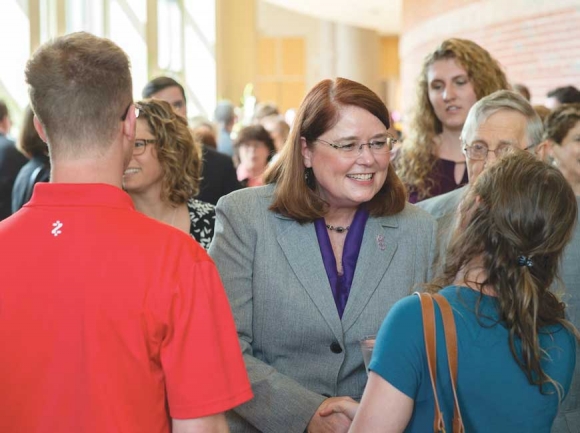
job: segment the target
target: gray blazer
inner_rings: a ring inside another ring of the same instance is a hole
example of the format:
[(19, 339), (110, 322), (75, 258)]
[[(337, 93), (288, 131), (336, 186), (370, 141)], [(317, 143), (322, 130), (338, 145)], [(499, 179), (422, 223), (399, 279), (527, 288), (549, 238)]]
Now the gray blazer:
[(414, 285), (428, 280), (434, 245), (435, 222), (428, 214), (409, 203), (399, 215), (368, 219), (349, 297), (342, 319), (339, 318), (323, 263), (313, 223), (301, 225), (294, 220), (269, 211), (274, 185), (237, 191), (221, 199), (217, 204), (215, 234), (209, 253), (219, 269), (236, 321), (239, 339), (255, 396), (253, 400), (227, 413), (231, 432), (302, 433), (318, 407), (327, 396), (347, 396), (360, 400), (367, 378), (358, 339), (370, 334), (376, 334), (390, 307), (398, 300), (412, 292)]
[[(437, 244), (434, 262), (434, 273), (438, 272), (444, 264), (445, 256), (457, 218), (457, 209), (469, 186), (465, 186), (451, 192), (421, 202), (416, 204), (431, 214), (437, 220)], [(554, 289), (566, 301), (569, 317), (575, 326), (580, 330), (580, 222), (576, 227), (574, 236), (564, 252), (561, 271), (561, 275), (565, 288), (565, 293), (555, 285)], [(551, 433), (580, 433), (580, 345), (577, 345), (576, 367), (572, 383), (568, 394), (561, 406), (552, 428)], [(580, 197), (577, 197), (578, 208), (580, 214)]]
[(433, 264), (433, 274), (435, 275), (441, 270), (445, 263), (446, 254), (457, 220), (457, 210), (459, 205), (468, 189), (468, 185), (447, 193), (417, 203), (417, 206), (425, 210), (434, 217), (437, 223), (436, 240), (436, 246)]

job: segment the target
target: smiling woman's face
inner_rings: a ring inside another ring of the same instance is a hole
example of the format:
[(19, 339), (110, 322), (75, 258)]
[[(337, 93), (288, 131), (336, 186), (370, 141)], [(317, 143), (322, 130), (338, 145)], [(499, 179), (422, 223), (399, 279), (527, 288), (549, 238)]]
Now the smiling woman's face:
[[(156, 143), (147, 143), (145, 149), (141, 155), (133, 155), (129, 164), (124, 173), (123, 180), (123, 186), (126, 191), (130, 193), (148, 193), (153, 188), (161, 190), (161, 186), (163, 178), (163, 171), (158, 159), (156, 149)], [(137, 119), (135, 140), (151, 140), (155, 138), (150, 129), (146, 120), (142, 119)]]
[(389, 167), (390, 153), (374, 154), (367, 146), (363, 146), (362, 151), (356, 150), (361, 143), (384, 139), (388, 136), (386, 127), (379, 119), (364, 109), (354, 106), (345, 106), (339, 109), (339, 119), (335, 126), (317, 138), (329, 143), (338, 144), (354, 143), (357, 147), (349, 155), (321, 141), (317, 141), (310, 147), (302, 139), (302, 154), (305, 167), (312, 168), (316, 181), (318, 194), (334, 209), (341, 208), (354, 208), (362, 203), (370, 201), (382, 187), (386, 179)]
[(455, 59), (450, 58), (435, 61), (428, 69), (427, 74), (428, 96), (436, 116), (441, 122), (444, 129), (457, 130), (461, 130), (471, 107), (477, 102), (477, 97), (475, 91), (466, 71), (457, 63)]
[(580, 183), (580, 120), (568, 132), (560, 144), (554, 144), (551, 149), (551, 154), (560, 169), (568, 181), (573, 184), (577, 184)]

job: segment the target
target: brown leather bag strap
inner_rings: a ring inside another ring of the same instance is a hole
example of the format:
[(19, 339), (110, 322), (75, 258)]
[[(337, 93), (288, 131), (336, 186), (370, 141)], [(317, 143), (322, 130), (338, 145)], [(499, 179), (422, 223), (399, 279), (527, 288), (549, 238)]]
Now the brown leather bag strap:
[(465, 431), (461, 415), (457, 394), (457, 381), (458, 359), (457, 336), (455, 323), (452, 309), (448, 301), (441, 294), (434, 294), (433, 297), (440, 309), (442, 315), (445, 337), (449, 369), (454, 399), (453, 433), (464, 433)]
[(436, 382), (437, 365), (436, 346), (435, 317), (433, 300), (430, 294), (415, 292), (420, 300), (422, 312), (424, 336), (427, 359), (433, 392), (435, 409), (434, 420), (434, 432), (445, 432), (445, 427), (443, 415), (440, 409), (437, 393)]

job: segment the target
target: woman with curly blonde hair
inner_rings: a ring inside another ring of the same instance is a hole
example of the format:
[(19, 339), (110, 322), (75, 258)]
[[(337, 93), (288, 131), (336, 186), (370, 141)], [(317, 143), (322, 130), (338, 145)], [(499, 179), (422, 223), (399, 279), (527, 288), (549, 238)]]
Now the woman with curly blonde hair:
[(137, 210), (155, 219), (173, 226), (191, 235), (207, 250), (213, 236), (215, 216), (215, 210), (213, 205), (194, 199), (199, 190), (200, 174), (202, 162), (199, 149), (195, 144), (185, 118), (175, 113), (170, 104), (164, 101), (149, 99), (135, 103), (139, 113), (137, 121), (133, 156), (124, 174), (124, 187), (131, 196)]
[(483, 48), (469, 40), (452, 38), (444, 41), (431, 53), (425, 58), (422, 70), (418, 80), (416, 101), (408, 130), (409, 134), (402, 146), (396, 162), (398, 174), (409, 190), (409, 200), (413, 203), (454, 190), (466, 184), (468, 180), (464, 157), (461, 146), (460, 133), (471, 106), (481, 98), (498, 90), (510, 88), (506, 77), (497, 61)]

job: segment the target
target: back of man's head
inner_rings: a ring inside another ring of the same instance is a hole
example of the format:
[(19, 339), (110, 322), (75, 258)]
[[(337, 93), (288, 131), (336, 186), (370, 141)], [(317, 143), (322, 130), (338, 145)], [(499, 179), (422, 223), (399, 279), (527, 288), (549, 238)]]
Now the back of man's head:
[(228, 125), (233, 124), (235, 119), (235, 115), (234, 106), (231, 101), (223, 100), (218, 102), (214, 112), (214, 120), (221, 125)]
[(26, 80), (29, 86), (29, 93), (31, 105), (36, 116), (44, 128), (51, 151), (52, 156), (58, 153), (59, 157), (76, 156), (84, 154), (100, 153), (109, 146), (117, 133), (132, 101), (132, 82), (129, 59), (122, 49), (110, 40), (82, 32), (62, 36), (44, 44), (33, 54), (26, 67)]
[(575, 103), (580, 103), (580, 90), (573, 86), (570, 85), (568, 86), (561, 87), (551, 90), (547, 95), (548, 98), (555, 98), (560, 104)]

